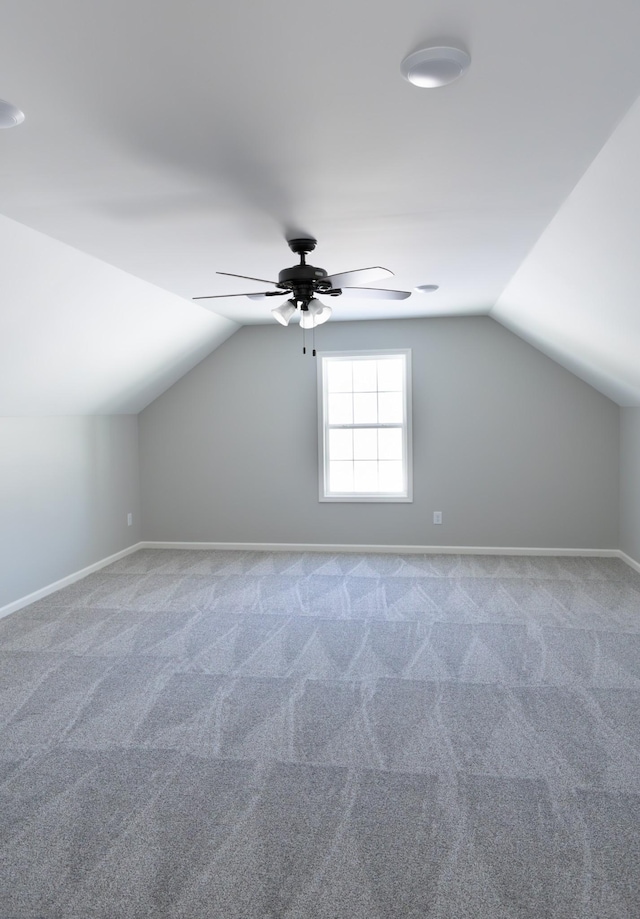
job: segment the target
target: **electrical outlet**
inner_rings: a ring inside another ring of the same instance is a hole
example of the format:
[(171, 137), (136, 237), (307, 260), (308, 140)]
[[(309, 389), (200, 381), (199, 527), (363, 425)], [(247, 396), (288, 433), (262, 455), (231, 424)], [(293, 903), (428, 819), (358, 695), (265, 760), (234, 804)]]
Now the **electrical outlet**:
[(434, 511), (433, 514), (433, 523), (436, 524), (442, 524), (442, 512), (440, 511)]
[(127, 516), (127, 524), (128, 526), (132, 526), (133, 522), (133, 517), (132, 513), (128, 513)]

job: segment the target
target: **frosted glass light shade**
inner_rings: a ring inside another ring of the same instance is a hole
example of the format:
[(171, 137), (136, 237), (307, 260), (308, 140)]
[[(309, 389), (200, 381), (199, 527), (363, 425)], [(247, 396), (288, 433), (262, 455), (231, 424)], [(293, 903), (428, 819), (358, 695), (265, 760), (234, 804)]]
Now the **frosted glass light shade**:
[(332, 313), (332, 309), (314, 298), (310, 302), (307, 310), (302, 310), (301, 315), (300, 324), (303, 329), (311, 329), (327, 321), (330, 317)]
[(284, 326), (287, 326), (291, 318), (296, 311), (296, 306), (290, 300), (271, 310), (274, 319)]
[(328, 321), (332, 314), (332, 307), (324, 305), (321, 311), (316, 316), (316, 325), (322, 324)]

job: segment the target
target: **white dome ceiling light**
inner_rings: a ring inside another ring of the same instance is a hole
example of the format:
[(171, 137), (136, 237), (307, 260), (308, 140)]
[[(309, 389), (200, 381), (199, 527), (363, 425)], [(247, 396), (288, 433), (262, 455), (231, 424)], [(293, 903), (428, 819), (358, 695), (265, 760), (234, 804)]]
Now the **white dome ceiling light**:
[(449, 84), (463, 75), (469, 66), (471, 59), (468, 53), (458, 48), (443, 46), (437, 46), (419, 50), (407, 56), (401, 63), (401, 71), (404, 77), (414, 85), (423, 88), (436, 88)]
[(4, 100), (0, 100), (0, 129), (11, 128), (21, 124), (25, 119), (24, 113), (14, 105)]
[(414, 290), (419, 293), (426, 294), (435, 292), (439, 289), (439, 285), (433, 284), (427, 284), (423, 285), (415, 286)]

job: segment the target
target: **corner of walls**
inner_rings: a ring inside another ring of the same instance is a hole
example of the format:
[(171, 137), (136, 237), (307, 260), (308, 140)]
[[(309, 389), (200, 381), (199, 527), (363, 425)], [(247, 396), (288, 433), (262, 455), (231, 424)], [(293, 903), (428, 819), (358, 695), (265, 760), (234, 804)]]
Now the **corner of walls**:
[(619, 518), (620, 522), (619, 537), (619, 546), (622, 553), (640, 570), (640, 407), (625, 407), (620, 409), (620, 471)]
[[(103, 416), (7, 417), (0, 419), (0, 537), (0, 607), (5, 607), (48, 587), (137, 544), (141, 535), (138, 418), (135, 414)], [(128, 514), (132, 514), (132, 524), (128, 526)]]

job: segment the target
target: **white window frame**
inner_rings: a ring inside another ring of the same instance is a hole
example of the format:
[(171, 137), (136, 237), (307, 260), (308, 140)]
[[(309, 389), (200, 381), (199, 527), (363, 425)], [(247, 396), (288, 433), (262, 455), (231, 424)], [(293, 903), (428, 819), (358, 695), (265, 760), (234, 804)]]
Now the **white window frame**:
[[(380, 503), (409, 503), (413, 502), (412, 444), (411, 349), (390, 349), (384, 350), (350, 351), (331, 351), (317, 352), (317, 362), (319, 476), (319, 502)], [(405, 489), (404, 493), (330, 493), (328, 487), (328, 432), (331, 427), (328, 422), (327, 404), (328, 400), (327, 379), (325, 359), (351, 360), (349, 361), (380, 358), (385, 356), (394, 357), (403, 356), (405, 363), (404, 398), (404, 420), (402, 424), (386, 424), (338, 425), (334, 427), (357, 429), (358, 427), (369, 428), (401, 427), (403, 432), (403, 450)]]

